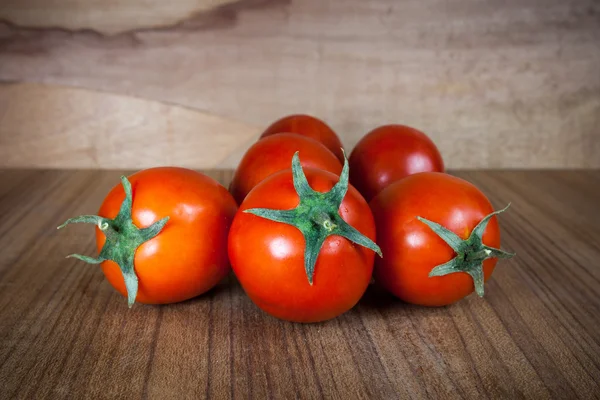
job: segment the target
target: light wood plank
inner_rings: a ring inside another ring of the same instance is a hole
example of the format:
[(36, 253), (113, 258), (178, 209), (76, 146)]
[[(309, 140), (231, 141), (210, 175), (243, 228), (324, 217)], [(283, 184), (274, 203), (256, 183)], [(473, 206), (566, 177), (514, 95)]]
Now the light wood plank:
[(3, 0), (0, 10), (0, 19), (8, 21), (21, 26), (33, 28), (59, 28), (75, 30), (92, 30), (111, 35), (137, 29), (163, 27), (171, 26), (199, 14), (216, 10), (237, 0), (188, 0), (171, 2), (152, 0), (8, 0)]
[(190, 109), (131, 97), (71, 88), (31, 84), (0, 84), (0, 167), (127, 168), (143, 168), (161, 165), (172, 165), (196, 168), (217, 168), (231, 165), (230, 156), (255, 141), (260, 131), (251, 126)]
[[(326, 120), (341, 136), (348, 149), (369, 130), (382, 123), (406, 123), (427, 132), (439, 146), (448, 166), (455, 168), (573, 168), (600, 168), (600, 4), (594, 0), (508, 0), (426, 0), (392, 1), (331, 0), (274, 1), (242, 1), (228, 6), (226, 12), (208, 15), (199, 26), (193, 18), (173, 28), (144, 29), (108, 38), (97, 33), (23, 29), (6, 25), (0, 29), (0, 79), (46, 82), (132, 95), (158, 101), (184, 105), (260, 128), (288, 113), (309, 112)], [(161, 8), (148, 8), (148, 13), (162, 14)], [(46, 18), (45, 10), (35, 18)]]

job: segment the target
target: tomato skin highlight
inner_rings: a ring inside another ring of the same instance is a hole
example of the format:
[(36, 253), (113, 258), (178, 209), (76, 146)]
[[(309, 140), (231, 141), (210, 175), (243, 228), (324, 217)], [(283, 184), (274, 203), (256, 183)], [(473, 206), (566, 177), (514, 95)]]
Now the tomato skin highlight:
[(437, 148), (431, 139), (422, 132), (410, 127), (402, 125), (386, 125), (377, 128), (366, 134), (357, 144), (349, 157), (350, 169), (350, 181), (368, 201), (388, 185), (407, 176), (421, 172), (444, 172), (444, 165), (443, 160)]
[(335, 154), (339, 161), (343, 163), (344, 159), (342, 148), (342, 144), (337, 134), (323, 121), (309, 115), (301, 114), (297, 114), (284, 117), (274, 122), (264, 131), (260, 137), (261, 139), (275, 134), (286, 133), (292, 133), (297, 134), (317, 140), (328, 148), (331, 152)]
[[(419, 216), (438, 223), (452, 231), (464, 240), (468, 238), (474, 227), (487, 215), (493, 212), (493, 207), (485, 195), (469, 182), (446, 174), (433, 172), (425, 172), (410, 176), (393, 183), (383, 190), (371, 201), (370, 205), (376, 222), (378, 242), (384, 254), (384, 258), (375, 260), (374, 276), (376, 281), (388, 291), (405, 302), (427, 306), (444, 306), (455, 302), (465, 297), (474, 291), (473, 279), (466, 273), (460, 272), (429, 278), (429, 274), (434, 267), (445, 263), (455, 257), (454, 251), (426, 225), (415, 218)], [(483, 235), (483, 244), (497, 249), (500, 245), (500, 233), (497, 218), (492, 217)], [(483, 261), (484, 281), (490, 277), (497, 262), (496, 257)]]
[[(298, 205), (299, 198), (294, 188), (291, 170), (285, 170), (270, 176), (255, 187), (244, 200), (233, 221), (229, 236), (229, 255), (232, 267), (240, 283), (251, 300), (260, 308), (271, 315), (281, 319), (297, 322), (316, 322), (331, 319), (351, 309), (363, 295), (371, 278), (375, 255), (373, 251), (355, 244), (340, 236), (329, 236), (325, 241), (317, 259), (312, 286), (308, 281), (304, 265), (305, 242), (302, 233), (293, 226), (276, 222), (243, 212), (251, 208), (292, 209)], [(354, 187), (350, 187), (338, 211), (343, 219), (370, 239), (375, 240), (375, 227), (373, 218), (366, 202)], [(311, 168), (304, 168), (310, 186), (316, 191), (328, 192), (339, 179), (335, 174)]]
[(340, 175), (342, 169), (342, 165), (333, 153), (322, 144), (313, 139), (290, 133), (283, 133), (270, 136), (255, 143), (244, 155), (236, 171), (230, 186), (230, 191), (239, 205), (253, 187), (272, 174), (279, 171), (290, 168), (290, 161), (295, 152), (299, 150), (302, 167), (314, 167)]
[[(170, 217), (168, 223), (158, 235), (140, 246), (135, 253), (134, 264), (139, 283), (136, 302), (148, 304), (163, 304), (179, 302), (195, 297), (209, 290), (227, 275), (230, 270), (227, 254), (227, 238), (229, 227), (237, 209), (235, 201), (225, 188), (213, 179), (198, 172), (183, 168), (171, 167), (159, 167), (141, 171), (129, 176), (133, 191), (132, 221), (139, 228), (144, 228), (166, 216)], [(125, 196), (122, 186), (117, 184), (106, 197), (99, 210), (98, 216), (112, 219), (117, 215)], [(104, 274), (111, 285), (126, 298), (127, 294), (123, 277), (118, 265), (112, 261), (104, 261), (101, 265)], [(99, 252), (107, 239), (104, 234), (96, 227), (96, 241)]]

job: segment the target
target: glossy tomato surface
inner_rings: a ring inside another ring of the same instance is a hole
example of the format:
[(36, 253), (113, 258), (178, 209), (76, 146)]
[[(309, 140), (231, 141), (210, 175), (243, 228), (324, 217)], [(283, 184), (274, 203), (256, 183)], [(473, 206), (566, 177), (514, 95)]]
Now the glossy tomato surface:
[[(333, 318), (352, 308), (365, 292), (371, 278), (375, 252), (339, 236), (329, 236), (325, 241), (317, 259), (312, 285), (309, 284), (304, 265), (305, 242), (302, 233), (293, 226), (265, 219), (242, 211), (251, 208), (292, 209), (298, 205), (299, 199), (294, 188), (291, 169), (271, 176), (255, 187), (245, 199), (234, 219), (229, 236), (229, 255), (234, 272), (247, 294), (258, 307), (276, 317), (295, 322), (316, 322)], [(375, 227), (372, 215), (366, 202), (354, 188), (350, 187), (339, 209), (342, 218), (370, 239), (375, 240)], [(329, 191), (339, 179), (335, 174), (306, 167), (305, 172), (310, 186), (315, 190), (321, 192)]]
[(342, 165), (333, 153), (322, 144), (313, 139), (294, 134), (287, 133), (270, 136), (255, 143), (244, 155), (236, 171), (230, 186), (230, 191), (239, 205), (251, 189), (264, 179), (274, 173), (291, 167), (291, 161), (295, 151), (299, 152), (302, 167), (313, 167), (340, 175), (342, 169)]
[[(450, 260), (456, 255), (452, 249), (426, 225), (415, 218), (419, 216), (442, 225), (463, 239), (467, 239), (473, 229), (484, 217), (493, 212), (492, 206), (487, 198), (477, 187), (462, 179), (441, 173), (420, 173), (408, 177), (390, 185), (378, 194), (370, 204), (376, 222), (378, 242), (385, 257), (375, 260), (374, 276), (377, 282), (397, 297), (409, 303), (428, 306), (442, 306), (458, 301), (474, 291), (473, 279), (466, 273), (459, 272), (437, 277), (428, 277), (433, 268)], [(500, 233), (497, 220), (494, 216), (490, 221), (483, 235), (483, 243), (494, 248), (500, 248)], [(483, 261), (484, 280), (489, 279), (498, 259), (493, 258)]]
[[(237, 208), (235, 201), (225, 188), (213, 179), (202, 174), (188, 169), (171, 167), (163, 167), (144, 170), (129, 176), (133, 193), (132, 221), (139, 228), (144, 228), (169, 215), (169, 221), (157, 236), (142, 244), (135, 253), (134, 266), (139, 282), (139, 286), (136, 301), (149, 304), (161, 304), (178, 302), (192, 298), (209, 290), (230, 272), (227, 254), (227, 235)], [(115, 218), (125, 197), (123, 186), (117, 185), (110, 191), (100, 208), (98, 215), (107, 218)], [(112, 261), (104, 261), (101, 267), (107, 279), (122, 295), (127, 296), (123, 277), (118, 265)], [(99, 252), (105, 242), (105, 235), (96, 227), (97, 248)]]
[(444, 172), (444, 164), (441, 156), (437, 148), (430, 138), (422, 132), (410, 127), (402, 125), (385, 125), (372, 130), (360, 140), (352, 152), (349, 159), (350, 169), (350, 181), (368, 201), (389, 184), (410, 175), (421, 172)]
[(344, 159), (342, 148), (342, 144), (337, 134), (323, 121), (317, 118), (307, 115), (299, 114), (287, 116), (276, 121), (267, 128), (261, 136), (263, 138), (274, 134), (285, 133), (293, 133), (308, 137), (316, 140), (324, 145), (337, 156), (339, 160), (343, 163)]

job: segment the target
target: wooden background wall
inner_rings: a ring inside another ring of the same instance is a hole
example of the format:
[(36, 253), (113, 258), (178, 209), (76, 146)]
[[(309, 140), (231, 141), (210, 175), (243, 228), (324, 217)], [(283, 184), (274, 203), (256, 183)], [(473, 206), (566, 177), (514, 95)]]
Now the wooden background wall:
[(339, 133), (348, 149), (367, 131), (382, 123), (405, 123), (426, 131), (438, 144), (450, 168), (489, 168), (600, 167), (600, 3), (596, 0), (371, 0), (189, 0), (177, 2), (150, 0), (4, 0), (0, 2), (0, 125), (0, 166), (136, 168), (159, 164), (174, 164), (193, 167), (231, 167), (267, 124), (286, 113), (307, 112), (325, 119)]

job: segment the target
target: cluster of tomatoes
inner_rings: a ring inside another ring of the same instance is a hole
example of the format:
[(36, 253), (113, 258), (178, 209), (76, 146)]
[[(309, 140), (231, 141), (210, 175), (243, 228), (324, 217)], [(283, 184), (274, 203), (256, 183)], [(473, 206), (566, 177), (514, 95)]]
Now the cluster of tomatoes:
[(338, 135), (320, 119), (304, 115), (285, 117), (271, 125), (245, 154), (236, 171), (229, 190), (203, 174), (185, 168), (162, 167), (143, 170), (121, 180), (106, 197), (97, 214), (72, 218), (62, 225), (81, 222), (96, 224), (99, 257), (94, 258), (76, 254), (72, 256), (91, 263), (100, 263), (107, 280), (132, 303), (166, 304), (193, 298), (212, 288), (230, 272), (230, 265), (246, 293), (256, 305), (271, 315), (290, 321), (315, 322), (333, 318), (352, 308), (360, 299), (372, 279), (402, 300), (418, 305), (437, 306), (453, 303), (474, 291), (483, 296), (483, 283), (491, 275), (498, 258), (509, 258), (511, 254), (498, 249), (500, 242), (498, 222), (489, 200), (471, 183), (444, 173), (443, 160), (433, 142), (421, 131), (402, 125), (387, 125), (375, 129), (362, 138), (347, 160)]

